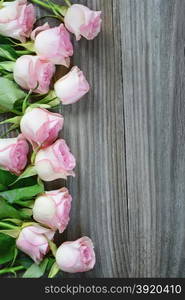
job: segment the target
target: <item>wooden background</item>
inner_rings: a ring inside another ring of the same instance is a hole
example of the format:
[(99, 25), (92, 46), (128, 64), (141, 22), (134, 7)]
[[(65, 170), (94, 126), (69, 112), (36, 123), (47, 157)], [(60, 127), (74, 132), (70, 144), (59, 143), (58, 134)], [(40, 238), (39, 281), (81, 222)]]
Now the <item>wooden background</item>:
[[(73, 240), (83, 235), (89, 235), (94, 240), (97, 259), (96, 268), (88, 273), (71, 275), (64, 273), (64, 277), (185, 277), (185, 112), (185, 0), (83, 0), (72, 2), (79, 2), (103, 13), (103, 29), (98, 38), (90, 42), (83, 39), (79, 43), (74, 42), (75, 50), (73, 64), (78, 65), (85, 73), (92, 87), (91, 92), (76, 104), (62, 107), (61, 111), (65, 118), (65, 126), (62, 136), (66, 139), (77, 159), (76, 178), (68, 180), (67, 184), (73, 197), (73, 205), (70, 225), (61, 240)], [(37, 8), (38, 16), (46, 15), (47, 11)], [(63, 4), (62, 0), (56, 2)], [(50, 188), (55, 187), (50, 183)]]

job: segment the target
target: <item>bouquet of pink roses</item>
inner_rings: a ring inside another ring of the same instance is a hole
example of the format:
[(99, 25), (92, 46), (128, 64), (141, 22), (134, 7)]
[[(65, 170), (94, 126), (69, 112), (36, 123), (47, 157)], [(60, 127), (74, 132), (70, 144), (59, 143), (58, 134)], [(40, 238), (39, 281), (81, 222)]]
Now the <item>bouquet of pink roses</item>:
[[(63, 233), (69, 223), (72, 198), (67, 188), (63, 186), (57, 190), (46, 191), (43, 183), (57, 179), (65, 179), (69, 176), (75, 176), (76, 160), (65, 140), (58, 137), (64, 125), (64, 118), (61, 114), (48, 111), (61, 104), (66, 105), (79, 101), (89, 90), (89, 84), (83, 72), (76, 66), (71, 67), (70, 59), (73, 55), (73, 45), (70, 38), (70, 33), (74, 34), (77, 41), (83, 37), (89, 40), (95, 39), (101, 28), (101, 12), (92, 10), (80, 4), (71, 4), (69, 0), (64, 0), (64, 5), (58, 5), (50, 1), (32, 0), (32, 1), (52, 11), (54, 17), (61, 21), (58, 27), (50, 27), (48, 23), (35, 28), (36, 18), (34, 6), (26, 0), (19, 0), (8, 2), (1, 0), (0, 5), (0, 113), (12, 113), (12, 117), (4, 120), (0, 124), (10, 123), (9, 132), (16, 129), (20, 131), (17, 137), (10, 138), (0, 137), (0, 274), (13, 273), (24, 270), (23, 277), (40, 277), (45, 274), (50, 278), (55, 276), (59, 270), (71, 273), (90, 271), (95, 265), (95, 256), (93, 244), (90, 238), (84, 236), (75, 241), (69, 241), (65, 242), (57, 248), (54, 238), (56, 232)], [(56, 65), (62, 65), (69, 69), (66, 75), (54, 82), (54, 75), (56, 71)]]

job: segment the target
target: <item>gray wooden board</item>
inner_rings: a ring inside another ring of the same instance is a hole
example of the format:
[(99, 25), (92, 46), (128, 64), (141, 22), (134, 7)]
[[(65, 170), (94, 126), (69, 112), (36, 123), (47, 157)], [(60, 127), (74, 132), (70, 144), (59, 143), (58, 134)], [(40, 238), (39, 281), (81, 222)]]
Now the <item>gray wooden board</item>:
[[(184, 60), (185, 34), (185, 0), (82, 0), (77, 2), (103, 12), (103, 32), (93, 41), (82, 40), (74, 43), (75, 53), (72, 64), (77, 65), (84, 71), (92, 87), (90, 93), (77, 104), (61, 107), (60, 111), (65, 117), (65, 126), (61, 136), (66, 139), (77, 159), (76, 178), (69, 179), (66, 184), (74, 198), (70, 224), (60, 240), (73, 240), (83, 235), (89, 235), (94, 241), (97, 258), (96, 266), (93, 271), (82, 274), (64, 274), (65, 277), (185, 277), (185, 189), (184, 185), (185, 173), (185, 84), (185, 64)], [(64, 182), (47, 184), (48, 189), (60, 187)], [(48, 15), (45, 10), (37, 8), (38, 16)], [(1, 126), (1, 131), (5, 130), (7, 126)], [(49, 20), (50, 25), (58, 22)]]

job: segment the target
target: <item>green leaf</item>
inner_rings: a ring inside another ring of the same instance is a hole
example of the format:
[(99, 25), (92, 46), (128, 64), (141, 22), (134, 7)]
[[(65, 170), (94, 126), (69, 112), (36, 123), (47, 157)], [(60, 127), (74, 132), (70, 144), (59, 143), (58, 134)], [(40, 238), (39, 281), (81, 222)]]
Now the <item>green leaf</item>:
[(0, 77), (0, 110), (4, 112), (9, 112), (14, 110), (14, 106), (16, 102), (17, 101), (18, 101), (25, 98), (26, 95), (24, 91), (19, 88), (17, 84), (10, 80), (6, 78), (2, 77)]
[(23, 207), (26, 208), (33, 208), (35, 200), (30, 200), (28, 201), (17, 201), (16, 204), (18, 204), (18, 205)]
[(5, 73), (7, 74), (3, 75), (3, 77), (8, 79), (12, 81), (14, 80), (13, 73)]
[(20, 231), (20, 229), (16, 228), (18, 229), (12, 229), (4, 230), (0, 230), (0, 233), (2, 233), (6, 235), (16, 239), (19, 235)]
[(47, 239), (48, 241), (49, 246), (54, 257), (56, 256), (57, 248), (57, 247), (54, 242), (50, 241), (52, 240)]
[(29, 177), (21, 179), (15, 183), (10, 186), (9, 188), (13, 189), (20, 188), (28, 186), (32, 186), (36, 184), (40, 184), (37, 180), (37, 176), (31, 176), (33, 177)]
[(43, 192), (43, 188), (38, 184), (32, 186), (15, 189), (2, 192), (0, 192), (0, 196), (8, 201), (8, 203), (17, 203), (22, 200), (29, 200), (33, 198), (36, 195)]
[[(57, 98), (56, 94), (54, 90), (52, 90), (47, 94), (46, 94), (44, 98), (43, 98), (36, 102), (42, 104), (46, 104), (51, 101), (56, 99)], [(38, 95), (34, 96), (37, 97), (37, 96)]]
[(11, 44), (12, 43), (11, 39), (2, 35), (0, 35), (0, 42), (1, 46), (3, 44)]
[(37, 172), (34, 166), (28, 166), (24, 172), (16, 179), (17, 180), (13, 182), (10, 186), (14, 184), (20, 180), (24, 178), (31, 177), (37, 175)]
[(21, 227), (22, 229), (29, 226), (33, 226), (36, 225), (37, 227), (38, 223), (32, 221), (30, 222), (24, 222)]
[(7, 219), (3, 219), (3, 222), (8, 222), (18, 225), (22, 224), (22, 221), (18, 219), (8, 218)]
[(20, 216), (24, 219), (30, 219), (33, 213), (33, 210), (28, 208), (24, 208), (19, 210), (20, 214)]
[(44, 273), (46, 269), (48, 263), (48, 259), (47, 258), (43, 260), (40, 265), (38, 265), (35, 263), (31, 265), (23, 275), (22, 277), (25, 278), (40, 278)]
[(52, 266), (48, 276), (48, 278), (54, 278), (56, 275), (60, 270), (56, 262), (52, 265)]
[(49, 257), (48, 260), (47, 269), (46, 267), (46, 272), (49, 272), (51, 268), (55, 261), (55, 258), (51, 257)]
[(3, 189), (3, 186), (6, 190), (8, 186), (8, 185), (12, 183), (16, 180), (17, 176), (7, 171), (0, 169), (0, 182), (2, 186)]
[(34, 41), (29, 41), (29, 42), (18, 44), (31, 52), (35, 52), (35, 46), (33, 45), (35, 45)]
[(11, 218), (20, 219), (21, 217), (21, 215), (19, 211), (17, 210), (12, 206), (7, 203), (4, 199), (0, 199), (0, 219)]
[(23, 275), (22, 277), (25, 278), (38, 278), (42, 276), (43, 275), (42, 271), (39, 266), (35, 263), (31, 265), (26, 271)]
[(43, 104), (35, 103), (29, 106), (32, 108), (42, 108), (49, 109), (50, 107), (51, 106), (47, 104)]
[(37, 178), (37, 182), (43, 189), (44, 191), (44, 184), (42, 180), (38, 177)]
[(15, 252), (15, 239), (4, 234), (0, 233), (0, 264), (3, 264), (8, 262), (12, 260), (13, 260)]
[(5, 70), (9, 72), (13, 72), (13, 67), (14, 69), (15, 62), (9, 61), (3, 61), (5, 62), (0, 62), (0, 70), (3, 69), (1, 70)]
[(0, 45), (0, 57), (2, 57), (8, 60), (15, 61), (17, 61), (15, 60), (19, 57), (18, 56), (16, 52), (12, 46), (11, 45), (3, 44), (5, 45)]
[(0, 183), (0, 191), (2, 191), (6, 190), (6, 186), (4, 186), (4, 185)]
[(28, 256), (24, 253), (20, 251), (19, 250), (19, 254), (18, 257), (16, 261), (17, 264), (20, 264), (27, 269), (33, 264), (33, 260)]
[(48, 104), (50, 107), (51, 108), (58, 106), (61, 102), (59, 98), (57, 98), (53, 100), (48, 103)]
[(45, 258), (40, 264), (39, 266), (41, 270), (43, 273), (44, 274), (46, 270), (49, 260), (48, 258)]

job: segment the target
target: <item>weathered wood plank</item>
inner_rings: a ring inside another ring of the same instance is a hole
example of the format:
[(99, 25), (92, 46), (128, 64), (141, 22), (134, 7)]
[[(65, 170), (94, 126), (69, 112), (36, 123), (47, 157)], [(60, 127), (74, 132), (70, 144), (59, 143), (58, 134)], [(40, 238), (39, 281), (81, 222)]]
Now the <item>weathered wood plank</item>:
[(120, 42), (121, 43), (120, 35), (121, 33), (119, 19), (119, 2), (110, 0), (94, 0), (92, 1), (79, 1), (83, 4), (93, 9), (99, 10), (103, 10), (103, 29), (101, 34), (93, 41), (87, 41), (83, 38), (79, 43), (74, 42), (75, 50), (73, 64), (78, 66), (84, 71), (92, 87), (91, 92), (78, 103), (71, 106), (67, 106), (60, 108), (65, 118), (65, 126), (62, 136), (65, 137), (77, 159), (76, 178), (68, 180), (67, 184), (73, 196), (73, 205), (71, 221), (64, 238), (72, 240), (86, 234), (91, 237), (95, 243), (97, 262), (95, 269), (91, 272), (85, 274), (73, 275), (66, 274), (66, 277), (117, 277), (128, 276), (129, 271), (128, 248), (128, 229), (125, 166), (123, 101), (122, 73), (120, 60), (121, 56)]
[[(94, 241), (97, 255), (97, 264), (93, 271), (83, 274), (74, 275), (64, 274), (67, 277), (185, 277), (185, 260), (184, 255), (185, 237), (184, 233), (185, 221), (185, 189), (184, 185), (185, 165), (185, 132), (184, 117), (185, 113), (184, 96), (185, 92), (184, 81), (185, 76), (184, 55), (185, 27), (185, 2), (181, 0), (81, 0), (81, 4), (88, 5), (91, 9), (103, 10), (103, 29), (98, 38), (90, 42), (83, 39), (78, 43), (74, 41), (75, 51), (73, 62), (84, 71), (92, 87), (91, 92), (78, 103), (71, 106), (60, 107), (65, 119), (65, 126), (62, 136), (66, 139), (77, 159), (76, 178), (68, 180), (67, 184), (73, 196), (73, 206), (70, 224), (61, 240), (72, 240), (84, 235), (91, 236)], [(48, 13), (38, 7), (38, 16)], [(58, 183), (51, 183), (49, 189), (59, 187)], [(0, 129), (5, 130), (6, 126)]]
[(137, 277), (172, 277), (185, 276), (185, 259), (184, 254), (185, 236), (184, 232), (185, 224), (185, 189), (184, 185), (185, 165), (185, 126), (184, 122), (185, 110), (184, 100), (185, 90), (184, 80), (185, 78), (184, 57), (185, 25), (185, 2), (180, 0), (175, 1), (143, 0), (121, 0), (121, 14), (123, 71), (126, 145), (129, 218), (130, 251), (131, 259), (131, 271), (130, 276)]

